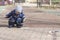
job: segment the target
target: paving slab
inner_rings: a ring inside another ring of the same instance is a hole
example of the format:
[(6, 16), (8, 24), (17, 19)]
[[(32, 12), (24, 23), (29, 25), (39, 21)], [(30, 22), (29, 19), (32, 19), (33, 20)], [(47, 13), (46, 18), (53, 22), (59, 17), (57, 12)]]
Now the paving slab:
[[(24, 26), (20, 28), (12, 27), (13, 28), (8, 28), (8, 19), (4, 18), (6, 14), (12, 10), (13, 10), (13, 7), (9, 8), (9, 6), (4, 12), (3, 10), (2, 14), (0, 14), (0, 40), (60, 40), (60, 16), (58, 16), (51, 14), (40, 13), (36, 12), (38, 13), (32, 12), (30, 13), (29, 9), (30, 10), (32, 10), (37, 11), (39, 9), (35, 10), (37, 9), (30, 9), (26, 8), (24, 10), (26, 17), (27, 18), (25, 22), (24, 21)], [(29, 10), (27, 12), (27, 9)]]

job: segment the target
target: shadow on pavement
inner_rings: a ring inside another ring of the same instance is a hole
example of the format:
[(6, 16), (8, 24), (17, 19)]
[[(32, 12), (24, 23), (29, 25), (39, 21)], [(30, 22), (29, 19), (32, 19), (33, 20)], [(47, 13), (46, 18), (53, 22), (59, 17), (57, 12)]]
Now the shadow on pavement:
[(8, 25), (0, 25), (0, 27), (8, 27)]
[(25, 23), (30, 24), (35, 24), (39, 25), (37, 24), (42, 25), (40, 24), (47, 25), (60, 25), (60, 21), (59, 23), (57, 22), (46, 21), (42, 21), (34, 20), (27, 20), (29, 21)]

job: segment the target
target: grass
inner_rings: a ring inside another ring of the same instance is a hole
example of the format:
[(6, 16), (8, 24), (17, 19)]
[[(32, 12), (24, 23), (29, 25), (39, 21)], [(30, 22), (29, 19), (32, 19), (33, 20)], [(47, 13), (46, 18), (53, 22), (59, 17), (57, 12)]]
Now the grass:
[(0, 6), (0, 13), (7, 7), (5, 6)]
[(56, 6), (52, 5), (53, 6), (41, 6), (41, 8), (50, 9), (60, 9), (60, 6)]
[(60, 2), (60, 0), (52, 0), (52, 2)]

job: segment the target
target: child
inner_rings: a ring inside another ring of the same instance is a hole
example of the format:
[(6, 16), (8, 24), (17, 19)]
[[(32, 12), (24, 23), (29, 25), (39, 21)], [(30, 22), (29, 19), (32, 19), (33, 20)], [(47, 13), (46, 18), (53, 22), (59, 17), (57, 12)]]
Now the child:
[(22, 25), (22, 24), (25, 17), (23, 13), (22, 7), (18, 6), (17, 5), (16, 9), (15, 9), (8, 14), (7, 13), (6, 18), (9, 18), (8, 24), (9, 26), (8, 25), (9, 28), (14, 27), (14, 25), (15, 23), (18, 28), (19, 28), (24, 25)]

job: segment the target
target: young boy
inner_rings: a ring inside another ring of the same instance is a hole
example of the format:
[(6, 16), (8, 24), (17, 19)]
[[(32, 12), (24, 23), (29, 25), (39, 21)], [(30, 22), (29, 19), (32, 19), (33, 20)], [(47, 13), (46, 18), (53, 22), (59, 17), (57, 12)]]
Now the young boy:
[(14, 27), (15, 23), (17, 27), (19, 28), (24, 25), (22, 24), (25, 17), (23, 13), (23, 11), (22, 7), (18, 6), (17, 5), (16, 9), (15, 9), (6, 15), (6, 18), (9, 18), (8, 24), (9, 26), (8, 25), (9, 28)]

